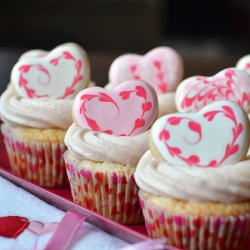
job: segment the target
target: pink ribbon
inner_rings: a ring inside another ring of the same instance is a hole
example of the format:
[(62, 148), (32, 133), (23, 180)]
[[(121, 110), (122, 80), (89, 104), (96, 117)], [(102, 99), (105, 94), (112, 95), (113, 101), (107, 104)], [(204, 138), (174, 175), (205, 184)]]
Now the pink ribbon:
[(69, 247), (73, 241), (76, 234), (79, 229), (82, 225), (82, 224), (85, 220), (85, 216), (69, 211), (68, 211), (63, 218), (61, 222), (58, 226), (56, 230), (44, 249), (45, 250), (65, 249), (69, 249)]

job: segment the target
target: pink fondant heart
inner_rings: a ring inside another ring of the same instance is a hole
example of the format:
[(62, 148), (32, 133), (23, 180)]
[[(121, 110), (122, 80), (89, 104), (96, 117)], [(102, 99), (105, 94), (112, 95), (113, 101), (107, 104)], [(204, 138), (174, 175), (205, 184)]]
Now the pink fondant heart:
[(122, 83), (114, 89), (110, 90), (95, 87), (85, 89), (76, 96), (73, 107), (73, 116), (76, 123), (82, 127), (90, 129), (94, 131), (99, 131), (117, 135), (130, 136), (136, 135), (144, 132), (149, 129), (156, 118), (158, 113), (158, 101), (154, 90), (148, 83), (138, 80), (133, 80)]
[(210, 77), (195, 76), (186, 79), (180, 83), (176, 90), (176, 107), (178, 111), (183, 112), (190, 112), (201, 109), (208, 104), (215, 101), (224, 100), (230, 100), (235, 102), (242, 106), (247, 112), (250, 107), (250, 79), (248, 75), (243, 71), (236, 68), (228, 68), (219, 72), (215, 75)]
[[(207, 106), (198, 112), (194, 113), (179, 113), (167, 115), (160, 118), (155, 122), (151, 129), (151, 136), (153, 143), (162, 157), (171, 164), (176, 165), (180, 165), (204, 167), (214, 167), (229, 164), (234, 164), (244, 158), (249, 146), (249, 121), (245, 112), (242, 107), (235, 103), (230, 101), (218, 101)], [(155, 148), (150, 145), (152, 152), (159, 156), (154, 150)]]
[(126, 54), (119, 57), (114, 60), (110, 67), (109, 72), (109, 81), (115, 86), (117, 86), (124, 81), (135, 79), (140, 79), (145, 81), (151, 84), (154, 88), (157, 94), (161, 94), (175, 90), (176, 86), (178, 85), (182, 78), (183, 72), (183, 67), (182, 60), (179, 54), (173, 49), (169, 47), (158, 47), (148, 52), (148, 53), (143, 56), (135, 54)]
[(45, 97), (65, 99), (73, 99), (79, 91), (88, 86), (90, 78), (90, 72), (88, 58), (86, 53), (79, 45), (72, 43), (67, 43), (57, 47), (50, 52), (42, 55), (37, 52), (27, 54), (22, 56), (12, 69), (11, 76), (11, 81), (19, 95), (28, 98), (36, 98)]

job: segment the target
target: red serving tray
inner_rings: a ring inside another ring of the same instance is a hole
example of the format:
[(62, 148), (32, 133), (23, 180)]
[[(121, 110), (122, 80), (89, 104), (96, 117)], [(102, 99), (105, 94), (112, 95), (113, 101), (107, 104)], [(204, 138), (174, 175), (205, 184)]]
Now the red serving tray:
[(16, 175), (12, 173), (9, 162), (2, 136), (0, 136), (0, 175), (9, 180), (15, 184), (26, 190), (50, 204), (64, 211), (72, 211), (81, 214), (85, 216), (87, 222), (117, 237), (129, 243), (133, 244), (141, 241), (150, 239), (147, 235), (145, 224), (131, 225), (124, 225), (120, 224), (100, 215), (81, 206), (73, 202), (71, 194), (70, 188), (44, 188), (23, 179)]

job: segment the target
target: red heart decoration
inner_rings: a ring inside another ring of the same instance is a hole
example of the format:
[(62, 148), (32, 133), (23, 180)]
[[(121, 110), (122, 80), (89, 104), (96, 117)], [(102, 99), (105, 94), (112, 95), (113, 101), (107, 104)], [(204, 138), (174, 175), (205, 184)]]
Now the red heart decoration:
[(79, 91), (88, 86), (90, 78), (89, 60), (86, 53), (79, 45), (72, 43), (68, 43), (58, 46), (50, 52), (37, 57), (35, 52), (32, 56), (24, 56), (14, 66), (11, 73), (11, 81), (19, 95), (28, 98), (38, 98), (45, 97), (65, 99), (73, 99)]
[(113, 206), (111, 211), (111, 215), (114, 216), (115, 215), (119, 215), (120, 213), (120, 211), (118, 211), (116, 206)]
[(173, 49), (169, 47), (157, 47), (147, 53), (143, 56), (135, 54), (128, 54), (122, 55), (114, 60), (111, 65), (109, 71), (109, 82), (116, 86), (120, 84), (124, 81), (135, 79), (140, 79), (145, 81), (151, 84), (154, 88), (158, 95), (160, 94), (175, 90), (182, 77), (183, 73), (183, 66), (182, 59), (178, 53)]
[(119, 184), (121, 181), (122, 176), (121, 175), (117, 175), (116, 171), (115, 173), (114, 171), (111, 175), (112, 184), (115, 185)]
[(121, 192), (117, 194), (118, 199), (120, 202), (124, 199), (125, 195), (125, 191)]
[(157, 117), (159, 106), (157, 96), (151, 85), (143, 81), (135, 80), (124, 82), (114, 89), (110, 90), (96, 87), (82, 90), (75, 98), (73, 108), (73, 116), (74, 120), (79, 126), (93, 130), (121, 136), (132, 136), (140, 134), (148, 130)]
[(138, 196), (137, 192), (134, 192), (134, 190), (131, 190), (130, 193), (130, 198), (133, 199), (138, 197)]
[(96, 172), (94, 176), (95, 176), (95, 178), (99, 181), (101, 185), (103, 184), (104, 176), (105, 175), (101, 172)]
[(96, 184), (95, 183), (94, 188), (95, 193), (97, 193), (99, 186), (100, 185)]
[(86, 182), (84, 185), (84, 189), (87, 194), (88, 192), (88, 186)]
[(125, 202), (124, 205), (124, 211), (125, 215), (129, 218), (133, 216), (134, 215), (136, 211), (138, 211), (140, 207), (139, 203), (136, 202), (136, 203)]
[(9, 238), (15, 238), (21, 233), (29, 226), (30, 222), (26, 218), (18, 216), (7, 216), (5, 217), (0, 217), (0, 236), (6, 237)]
[(114, 188), (110, 188), (108, 184), (105, 184), (105, 190), (108, 195), (110, 195), (112, 193), (113, 189)]
[(93, 209), (93, 200), (90, 198), (88, 198), (84, 196), (84, 200), (86, 207), (87, 208), (91, 210)]
[(127, 184), (128, 182), (125, 176), (123, 176), (122, 179), (122, 184)]

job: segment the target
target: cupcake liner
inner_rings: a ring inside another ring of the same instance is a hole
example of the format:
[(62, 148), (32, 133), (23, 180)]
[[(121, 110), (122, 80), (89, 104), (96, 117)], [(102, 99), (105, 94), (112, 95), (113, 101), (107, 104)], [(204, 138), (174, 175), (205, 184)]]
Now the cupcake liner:
[(26, 180), (30, 181), (35, 184), (45, 187), (65, 187), (69, 186), (64, 163), (63, 154), (66, 148), (65, 144), (61, 143), (39, 142), (22, 139), (17, 136), (6, 126), (2, 123), (1, 129), (12, 172)]
[(115, 172), (112, 173), (92, 171), (88, 169), (82, 169), (78, 170), (78, 167), (68, 162), (65, 158), (65, 163), (69, 180), (72, 195), (74, 202), (93, 211), (122, 224), (135, 224), (144, 222), (144, 220), (140, 206), (138, 194), (138, 187), (135, 182), (133, 174), (118, 174)]
[(214, 250), (212, 249), (239, 250), (243, 250), (250, 249), (250, 214), (246, 214), (235, 216), (229, 216), (225, 217), (219, 216), (215, 217), (211, 216), (199, 216), (179, 215), (161, 208), (155, 205), (146, 197), (142, 191), (139, 191), (139, 195), (147, 231), (150, 238), (161, 238), (163, 237), (167, 239), (167, 244), (178, 248), (191, 250), (196, 249), (202, 250), (203, 249), (207, 249)]

